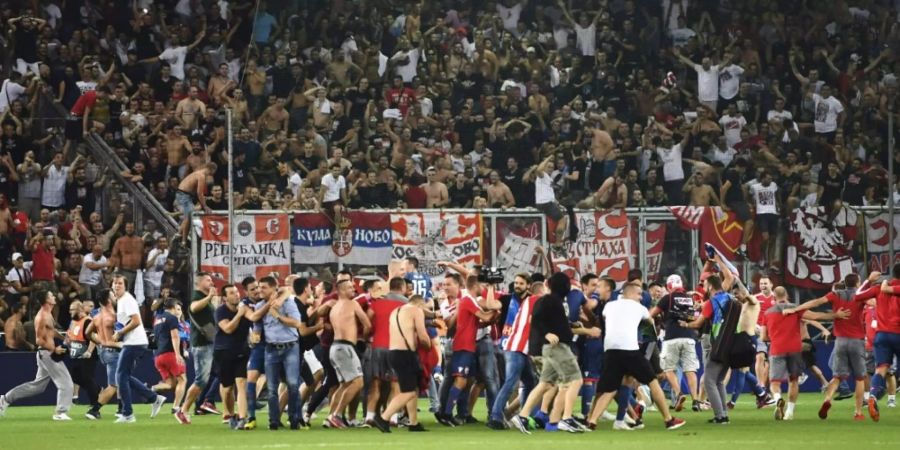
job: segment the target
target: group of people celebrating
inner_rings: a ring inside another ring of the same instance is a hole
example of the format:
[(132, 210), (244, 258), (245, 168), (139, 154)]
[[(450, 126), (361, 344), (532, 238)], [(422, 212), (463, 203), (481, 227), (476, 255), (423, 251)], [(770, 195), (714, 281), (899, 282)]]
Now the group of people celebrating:
[[(855, 383), (854, 420), (880, 419), (878, 400), (889, 393), (888, 406), (895, 405), (896, 384), (891, 368), (900, 352), (900, 264), (893, 266), (892, 278), (878, 283), (881, 273), (873, 272), (861, 283), (858, 275), (849, 275), (825, 296), (798, 304), (790, 303), (787, 290), (764, 277), (756, 282), (759, 292), (752, 295), (727, 260), (711, 249), (698, 285), (690, 291), (678, 274), (645, 287), (642, 272), (633, 269), (623, 281), (586, 273), (577, 280), (562, 272), (517, 274), (506, 290), (480, 269), (447, 262), (445, 278), (438, 284), (419, 270), (416, 257), (390, 264), (388, 280), (364, 280), (358, 288), (349, 270), (315, 285), (300, 276), (251, 278), (216, 288), (211, 274), (196, 274), (194, 295), (183, 303), (173, 298), (154, 302), (154, 362), (162, 380), (151, 389), (131, 375), (136, 363), (150, 342), (124, 278), (116, 277), (110, 290), (98, 294), (99, 307), (77, 305), (71, 328), (62, 337), (49, 312), (55, 304), (53, 293), (37, 296), (43, 306), (36, 319), (38, 375), (0, 397), (0, 416), (11, 403), (42, 392), (51, 379), (60, 391), (54, 420), (68, 420), (74, 382), (87, 389), (92, 378), (74, 367), (97, 348), (109, 380), (85, 417), (100, 420), (100, 408), (118, 393), (118, 423), (134, 423), (134, 396), (141, 396), (152, 402), (151, 419), (168, 400), (160, 392), (174, 390), (173, 418), (189, 425), (194, 406), (215, 377), (224, 406), (223, 421), (234, 429), (251, 430), (257, 427), (256, 411), (267, 401), (269, 430), (284, 428), (284, 411), (289, 429), (308, 428), (314, 414), (324, 414), (325, 428), (374, 427), (386, 433), (399, 426), (413, 432), (426, 431), (417, 414), (419, 394), (426, 394), (437, 423), (450, 427), (476, 423), (475, 404), (484, 393), (488, 413), (486, 425), (493, 430), (516, 429), (527, 434), (539, 429), (577, 433), (595, 430), (599, 420), (612, 420), (614, 430), (631, 431), (644, 428), (644, 411), (656, 407), (667, 430), (681, 428), (686, 422), (671, 415), (684, 410), (690, 396), (692, 411), (713, 410), (712, 425), (726, 424), (745, 386), (754, 391), (757, 408), (774, 407), (775, 420), (793, 420), (804, 367), (816, 363), (809, 355), (807, 325), (821, 327), (836, 340), (830, 363), (834, 378), (823, 387), (825, 399), (817, 415), (826, 420), (839, 385), (852, 376)], [(186, 360), (193, 361), (193, 382), (187, 387)], [(736, 379), (732, 397), (727, 401), (727, 377)], [(817, 321), (834, 321), (830, 332)], [(606, 410), (614, 400), (618, 404), (615, 413)], [(72, 361), (68, 370), (63, 360), (67, 352)], [(825, 313), (811, 310), (829, 304)]]

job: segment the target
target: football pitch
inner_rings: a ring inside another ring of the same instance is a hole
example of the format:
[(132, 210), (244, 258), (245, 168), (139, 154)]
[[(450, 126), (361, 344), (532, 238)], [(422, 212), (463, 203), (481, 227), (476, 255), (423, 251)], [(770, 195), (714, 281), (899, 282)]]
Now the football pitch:
[[(881, 402), (881, 422), (875, 423), (868, 418), (861, 422), (852, 421), (852, 400), (835, 402), (827, 422), (816, 417), (821, 397), (817, 394), (803, 394), (798, 402), (794, 421), (774, 422), (772, 407), (757, 411), (751, 395), (745, 394), (731, 413), (732, 424), (715, 426), (706, 423), (713, 413), (684, 411), (677, 415), (688, 422), (679, 430), (666, 432), (657, 412), (649, 411), (645, 414), (646, 429), (636, 431), (612, 431), (610, 422), (600, 422), (597, 431), (582, 434), (536, 431), (531, 435), (524, 435), (515, 430), (495, 431), (486, 428), (483, 423), (449, 429), (436, 424), (432, 415), (423, 413), (421, 422), (431, 431), (424, 433), (411, 433), (403, 429), (394, 429), (391, 434), (383, 434), (375, 429), (328, 430), (321, 427), (322, 413), (309, 431), (267, 430), (265, 409), (258, 414), (260, 427), (253, 431), (233, 431), (221, 423), (220, 416), (195, 416), (192, 426), (180, 425), (167, 412), (171, 405), (167, 405), (156, 419), (149, 419), (150, 405), (135, 405), (136, 422), (132, 424), (113, 424), (114, 407), (106, 407), (102, 421), (87, 421), (83, 416), (87, 406), (75, 405), (70, 413), (72, 422), (55, 422), (51, 421), (52, 407), (10, 407), (0, 422), (0, 449), (117, 449), (204, 450), (240, 448), (271, 449), (294, 448), (375, 449), (400, 449), (404, 448), (453, 450), (463, 448), (475, 448), (488, 450), (538, 448), (546, 450), (605, 448), (650, 449), (716, 449), (753, 448), (763, 450), (798, 449), (843, 449), (897, 448), (900, 443), (900, 409), (886, 409), (886, 400)], [(484, 417), (484, 401), (479, 401), (478, 418)], [(420, 407), (427, 412), (427, 402), (421, 402)]]

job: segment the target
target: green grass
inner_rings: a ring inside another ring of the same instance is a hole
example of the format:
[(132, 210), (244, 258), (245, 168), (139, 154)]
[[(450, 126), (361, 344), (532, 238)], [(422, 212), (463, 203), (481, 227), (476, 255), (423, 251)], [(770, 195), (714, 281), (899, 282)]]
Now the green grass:
[[(251, 432), (232, 431), (220, 423), (219, 416), (195, 417), (192, 426), (182, 426), (166, 413), (170, 405), (154, 420), (149, 419), (149, 405), (136, 405), (137, 424), (113, 424), (113, 407), (107, 407), (102, 421), (92, 422), (82, 418), (87, 407), (77, 404), (71, 412), (73, 422), (55, 422), (51, 421), (52, 407), (9, 407), (5, 418), (0, 419), (0, 449), (43, 449), (55, 447), (70, 449), (130, 449), (211, 450), (234, 448), (276, 449), (281, 448), (391, 449), (404, 448), (454, 450), (460, 448), (477, 448), (486, 450), (539, 448), (545, 450), (610, 448), (623, 449), (665, 448), (716, 449), (753, 448), (763, 450), (797, 449), (816, 450), (836, 448), (847, 450), (897, 447), (900, 442), (900, 409), (887, 409), (883, 400), (881, 423), (853, 422), (851, 400), (835, 402), (828, 421), (818, 419), (817, 412), (821, 397), (816, 394), (805, 394), (800, 398), (793, 422), (774, 422), (771, 408), (758, 411), (752, 403), (752, 395), (744, 395), (731, 415), (732, 423), (727, 426), (714, 426), (706, 423), (712, 412), (683, 412), (678, 415), (688, 423), (677, 431), (665, 432), (658, 413), (647, 411), (645, 430), (630, 432), (613, 432), (610, 422), (601, 422), (598, 431), (581, 435), (539, 432), (527, 436), (514, 431), (493, 431), (480, 424), (451, 429), (436, 424), (432, 415), (423, 415), (422, 423), (432, 431), (425, 433), (409, 433), (401, 428), (386, 436), (373, 429), (323, 430), (320, 417), (311, 430), (270, 432), (265, 428), (266, 414), (261, 410), (261, 428)], [(479, 417), (483, 416), (484, 402), (479, 401)], [(422, 409), (427, 411), (427, 404), (422, 402)]]

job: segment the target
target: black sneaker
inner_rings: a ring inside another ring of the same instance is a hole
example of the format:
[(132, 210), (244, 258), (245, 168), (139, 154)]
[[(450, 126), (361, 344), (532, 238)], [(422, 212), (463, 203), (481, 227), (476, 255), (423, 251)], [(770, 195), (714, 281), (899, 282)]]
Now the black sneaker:
[(426, 432), (430, 430), (425, 429), (423, 425), (420, 423), (416, 423), (418, 424), (407, 426), (408, 431), (413, 432)]
[(715, 417), (711, 419), (710, 418), (707, 422), (711, 424), (726, 425), (730, 423), (730, 419), (726, 416), (727, 417)]
[(486, 424), (487, 427), (493, 430), (506, 430), (506, 427), (504, 423), (500, 421), (491, 419)]
[(451, 427), (455, 427), (456, 425), (452, 417), (444, 413), (439, 412), (435, 414), (435, 418), (438, 423), (445, 426)]
[(373, 419), (375, 426), (383, 433), (391, 433), (390, 424), (386, 421), (378, 414), (376, 414)]
[(470, 415), (466, 416), (456, 416), (455, 419), (458, 422), (462, 424), (477, 424), (481, 422), (477, 420), (477, 419)]
[(276, 423), (270, 423), (269, 426), (269, 430), (274, 431), (275, 431), (281, 428), (285, 428), (283, 424), (279, 422), (274, 422)]
[(836, 395), (835, 400), (839, 401), (844, 400), (850, 398), (854, 396), (854, 392), (852, 391), (845, 391), (843, 392), (839, 392), (837, 396)]
[(85, 417), (89, 420), (99, 420), (101, 419), (101, 415), (99, 410), (92, 408), (85, 415)]
[(696, 400), (695, 399), (692, 403), (692, 408), (691, 406), (692, 411), (696, 412), (700, 412), (701, 410), (700, 402)]

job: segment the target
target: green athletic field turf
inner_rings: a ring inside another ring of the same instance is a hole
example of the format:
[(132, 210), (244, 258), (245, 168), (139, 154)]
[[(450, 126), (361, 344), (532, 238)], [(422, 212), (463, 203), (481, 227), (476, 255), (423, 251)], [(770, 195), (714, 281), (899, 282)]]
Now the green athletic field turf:
[[(115, 407), (106, 407), (102, 421), (94, 422), (84, 419), (85, 405), (75, 405), (71, 413), (73, 422), (55, 422), (51, 421), (52, 407), (10, 407), (0, 422), (0, 449), (12, 450), (61, 448), (68, 449), (145, 449), (194, 450), (240, 448), (271, 449), (285, 448), (398, 449), (403, 448), (452, 450), (464, 448), (476, 448), (485, 450), (535, 448), (547, 450), (611, 448), (622, 449), (717, 449), (800, 450), (897, 448), (900, 443), (900, 409), (887, 409), (885, 399), (880, 402), (882, 415), (880, 423), (852, 421), (852, 400), (836, 401), (826, 422), (816, 417), (821, 395), (805, 394), (801, 396), (793, 422), (774, 422), (772, 408), (756, 410), (752, 395), (745, 394), (731, 415), (732, 423), (723, 427), (705, 423), (713, 413), (685, 411), (677, 415), (688, 422), (679, 430), (666, 432), (656, 411), (648, 411), (645, 415), (646, 429), (632, 432), (612, 431), (610, 422), (600, 422), (598, 430), (580, 435), (536, 431), (528, 437), (514, 430), (493, 431), (480, 424), (451, 429), (436, 424), (432, 415), (422, 414), (422, 423), (431, 431), (424, 433), (411, 433), (399, 428), (387, 436), (374, 429), (330, 430), (321, 427), (321, 413), (310, 430), (273, 432), (268, 430), (264, 409), (260, 411), (260, 427), (253, 431), (232, 431), (222, 424), (219, 416), (196, 416), (192, 425), (180, 425), (167, 413), (172, 405), (168, 404), (156, 419), (149, 419), (150, 405), (137, 405), (135, 410), (138, 421), (133, 424), (113, 424)], [(479, 400), (479, 421), (484, 415), (484, 402)], [(427, 412), (427, 401), (419, 404)]]

